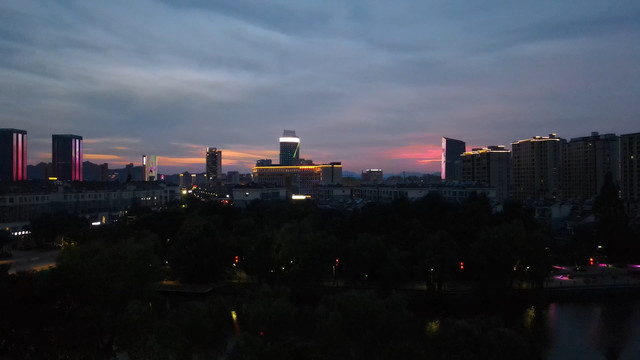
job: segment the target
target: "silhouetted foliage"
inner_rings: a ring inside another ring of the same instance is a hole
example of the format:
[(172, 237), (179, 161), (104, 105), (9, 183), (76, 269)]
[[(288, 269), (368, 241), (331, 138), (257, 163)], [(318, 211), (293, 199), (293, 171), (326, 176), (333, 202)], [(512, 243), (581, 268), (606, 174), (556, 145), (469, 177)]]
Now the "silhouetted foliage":
[(597, 226), (597, 234), (596, 236), (598, 244), (604, 247), (604, 252), (612, 262), (629, 261), (633, 257), (637, 258), (637, 256), (631, 252), (633, 245), (631, 241), (633, 235), (631, 230), (628, 225), (628, 219), (625, 213), (623, 204), (618, 194), (618, 190), (613, 182), (611, 174), (609, 172), (605, 178), (605, 182), (599, 194), (596, 198), (594, 204), (593, 211), (598, 221)]
[[(0, 324), (0, 353), (17, 358), (36, 357), (40, 354), (56, 354), (60, 359), (113, 358), (115, 352), (123, 352), (135, 359), (227, 358), (234, 359), (347, 359), (436, 358), (483, 359), (499, 352), (527, 359), (527, 343), (516, 333), (488, 320), (442, 320), (439, 330), (430, 334), (409, 307), (407, 298), (395, 291), (418, 283), (432, 291), (434, 297), (452, 281), (470, 281), (482, 290), (507, 290), (516, 280), (540, 285), (548, 270), (547, 235), (534, 226), (535, 220), (518, 204), (505, 205), (503, 214), (493, 216), (487, 198), (475, 195), (463, 204), (447, 204), (440, 195), (432, 193), (418, 201), (399, 200), (388, 204), (368, 204), (352, 211), (323, 210), (311, 203), (255, 202), (242, 211), (228, 205), (191, 198), (178, 207), (159, 212), (137, 211), (128, 223), (91, 228), (70, 218), (55, 225), (49, 217), (34, 225), (35, 236), (65, 235), (74, 238), (61, 253), (56, 269), (40, 273), (11, 275), (0, 273), (0, 289), (5, 296), (0, 307), (14, 309)], [(155, 287), (167, 268), (182, 283), (210, 283), (234, 295), (215, 294), (205, 299), (168, 300), (158, 295)], [(464, 260), (465, 270), (458, 269)]]

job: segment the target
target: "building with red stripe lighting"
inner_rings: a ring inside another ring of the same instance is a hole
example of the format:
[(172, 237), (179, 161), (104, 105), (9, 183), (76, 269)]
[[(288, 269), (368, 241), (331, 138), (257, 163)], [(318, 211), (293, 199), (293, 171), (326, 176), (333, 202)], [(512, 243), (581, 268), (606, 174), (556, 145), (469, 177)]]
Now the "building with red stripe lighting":
[(23, 130), (11, 129), (0, 129), (0, 181), (20, 181), (27, 180), (27, 132)]

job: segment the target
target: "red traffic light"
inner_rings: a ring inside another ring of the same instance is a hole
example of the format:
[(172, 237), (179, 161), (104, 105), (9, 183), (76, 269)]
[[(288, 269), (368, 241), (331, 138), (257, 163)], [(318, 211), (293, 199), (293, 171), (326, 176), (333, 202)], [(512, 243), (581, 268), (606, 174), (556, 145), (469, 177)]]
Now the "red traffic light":
[(335, 259), (335, 266), (338, 266), (339, 264), (339, 259)]
[(460, 262), (460, 270), (463, 270), (464, 268), (464, 263), (462, 262)]
[(235, 256), (235, 263), (239, 263), (239, 256)]

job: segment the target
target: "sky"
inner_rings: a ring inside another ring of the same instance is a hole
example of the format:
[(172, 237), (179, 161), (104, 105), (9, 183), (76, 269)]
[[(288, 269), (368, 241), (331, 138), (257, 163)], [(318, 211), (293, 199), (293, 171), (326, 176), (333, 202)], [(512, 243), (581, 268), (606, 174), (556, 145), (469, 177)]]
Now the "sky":
[(439, 171), (442, 136), (464, 140), (468, 148), (509, 144), (514, 141), (551, 133), (567, 139), (590, 135), (592, 131), (621, 134), (640, 132), (640, 1), (389, 1), (385, 0), (231, 1), (55, 1), (5, 0), (0, 3), (0, 127), (27, 130), (29, 164), (51, 161), (51, 134), (83, 135), (84, 159), (118, 168), (128, 163), (140, 164), (142, 154), (158, 156), (159, 173), (204, 172), (205, 146), (217, 147), (223, 151), (223, 171), (249, 172), (257, 159), (278, 159), (278, 139), (284, 129), (294, 129), (301, 140), (301, 157), (320, 163), (341, 161), (346, 172), (380, 167), (386, 173)]

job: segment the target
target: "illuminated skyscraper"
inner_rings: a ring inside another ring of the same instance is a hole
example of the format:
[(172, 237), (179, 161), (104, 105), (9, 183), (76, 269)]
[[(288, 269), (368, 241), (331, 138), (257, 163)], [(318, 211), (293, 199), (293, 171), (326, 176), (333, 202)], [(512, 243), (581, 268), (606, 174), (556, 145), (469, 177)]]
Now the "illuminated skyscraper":
[(58, 180), (69, 181), (83, 181), (82, 161), (83, 163), (82, 138), (81, 136), (66, 134), (60, 135), (52, 135), (52, 160), (53, 174)]
[(441, 180), (452, 181), (462, 181), (462, 165), (461, 154), (466, 151), (466, 145), (464, 141), (443, 137), (442, 140), (442, 153), (441, 176)]
[(288, 166), (299, 165), (300, 139), (296, 135), (295, 130), (284, 130), (283, 136), (279, 138), (280, 148), (280, 154), (279, 158), (281, 166)]
[(142, 159), (143, 171), (143, 181), (158, 181), (158, 171), (157, 156), (153, 155), (143, 155)]
[(207, 180), (208, 185), (214, 185), (220, 180), (222, 172), (221, 159), (222, 161), (222, 151), (214, 147), (206, 147), (206, 169), (205, 169)]
[(27, 132), (23, 130), (11, 129), (0, 129), (0, 181), (21, 181), (27, 179), (27, 145), (26, 138)]

